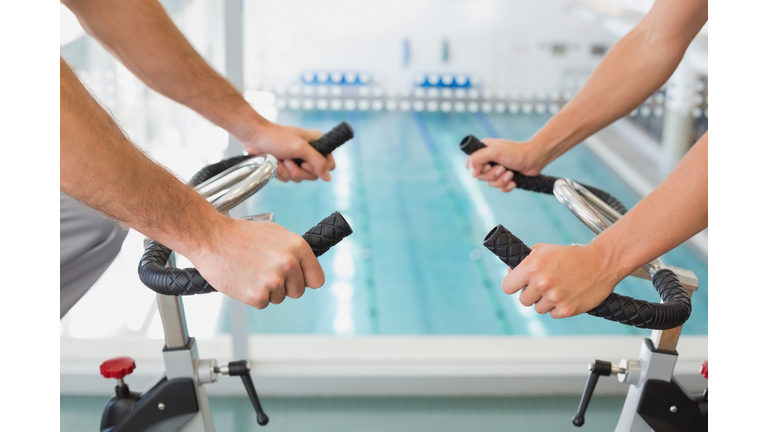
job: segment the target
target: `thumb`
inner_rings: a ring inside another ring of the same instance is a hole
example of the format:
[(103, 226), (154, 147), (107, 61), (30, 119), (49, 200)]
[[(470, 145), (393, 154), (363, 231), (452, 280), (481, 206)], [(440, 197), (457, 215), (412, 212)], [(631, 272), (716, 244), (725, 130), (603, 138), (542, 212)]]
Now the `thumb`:
[(477, 177), (483, 170), (484, 166), (490, 162), (495, 161), (496, 156), (496, 152), (494, 148), (490, 147), (486, 147), (476, 151), (469, 156), (469, 162), (471, 173), (473, 177)]
[(330, 181), (329, 164), (329, 160), (319, 152), (309, 145), (302, 146), (302, 152), (301, 157), (304, 161), (302, 168), (313, 173), (319, 177), (326, 181)]
[(323, 134), (321, 131), (317, 130), (312, 130), (300, 129), (300, 131), (299, 135), (309, 143), (311, 143), (315, 141), (320, 138)]

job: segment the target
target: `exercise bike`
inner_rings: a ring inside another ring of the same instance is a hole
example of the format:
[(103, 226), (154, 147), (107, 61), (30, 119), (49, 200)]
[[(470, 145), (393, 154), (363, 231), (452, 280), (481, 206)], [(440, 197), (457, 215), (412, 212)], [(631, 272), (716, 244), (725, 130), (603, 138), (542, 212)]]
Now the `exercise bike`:
[[(650, 337), (643, 340), (638, 360), (623, 359), (618, 366), (606, 361), (595, 360), (589, 364), (589, 374), (577, 412), (571, 421), (578, 427), (585, 423), (585, 414), (599, 377), (617, 375), (619, 381), (630, 386), (615, 432), (699, 432), (708, 430), (707, 416), (708, 394), (692, 395), (673, 376), (677, 355), (676, 348), (681, 332), (682, 326), (691, 314), (690, 296), (698, 287), (698, 280), (692, 271), (666, 265), (657, 258), (634, 272), (632, 276), (651, 280), (661, 299), (662, 303), (652, 303), (613, 293), (587, 314), (635, 327), (653, 330)], [(554, 195), (574, 215), (598, 235), (619, 220), (628, 211), (620, 201), (608, 193), (597, 188), (580, 184), (572, 180), (542, 175), (527, 176), (515, 171), (513, 177), (519, 189)], [(513, 270), (532, 250), (500, 224), (489, 232), (482, 243)], [(460, 149), (469, 155), (486, 146), (471, 134), (460, 142)], [(702, 365), (702, 375), (708, 378), (708, 363)]]
[[(104, 362), (99, 369), (104, 377), (117, 379), (115, 394), (105, 406), (100, 425), (100, 432), (167, 431), (200, 432), (214, 432), (214, 427), (207, 395), (203, 385), (216, 382), (219, 375), (240, 376), (256, 412), (258, 425), (266, 425), (269, 420), (261, 405), (250, 374), (250, 364), (245, 360), (232, 361), (221, 365), (214, 359), (199, 359), (195, 338), (189, 335), (181, 296), (210, 293), (216, 290), (193, 268), (175, 268), (174, 251), (150, 239), (144, 241), (146, 249), (139, 264), (139, 275), (142, 282), (157, 293), (157, 299), (165, 340), (163, 359), (166, 370), (140, 392), (132, 392), (123, 379), (135, 369), (135, 361), (129, 357), (117, 357)], [(264, 187), (277, 173), (277, 160), (271, 155), (245, 155), (227, 159), (205, 167), (193, 176), (188, 184), (204, 197), (220, 212), (225, 214)], [(302, 235), (318, 257), (353, 232), (341, 214), (335, 212)], [(329, 154), (337, 147), (353, 137), (353, 131), (347, 122), (343, 122), (311, 144), (323, 155)], [(272, 213), (244, 217), (255, 223), (272, 220)], [(304, 161), (296, 160), (299, 165)]]

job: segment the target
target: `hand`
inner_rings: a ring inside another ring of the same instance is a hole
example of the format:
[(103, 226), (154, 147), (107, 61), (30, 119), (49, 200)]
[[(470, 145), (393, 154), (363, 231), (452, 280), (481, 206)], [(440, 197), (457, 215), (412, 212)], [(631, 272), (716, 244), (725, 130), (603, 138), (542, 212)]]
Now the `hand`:
[[(467, 158), (466, 165), (470, 170), (472, 176), (487, 182), (492, 187), (498, 188), (504, 192), (509, 192), (516, 187), (513, 177), (513, 173), (507, 170), (507, 168), (514, 170), (526, 175), (538, 175), (543, 165), (539, 167), (532, 162), (531, 146), (527, 143), (491, 138), (486, 138), (481, 140), (487, 147), (476, 151)], [(495, 162), (500, 165), (492, 166), (488, 162)]]
[(265, 309), (269, 303), (280, 304), (286, 297), (299, 298), (305, 293), (305, 287), (318, 288), (325, 284), (324, 272), (306, 241), (300, 236), (274, 223), (268, 222), (252, 222), (221, 217), (224, 219), (222, 228), (217, 230), (210, 243), (214, 246), (202, 248), (198, 253), (186, 255), (201, 274), (217, 291), (258, 309)]
[[(335, 162), (332, 155), (324, 156), (315, 150), (309, 143), (321, 137), (323, 132), (315, 130), (307, 130), (299, 128), (279, 125), (270, 123), (259, 128), (258, 133), (254, 134), (252, 139), (243, 142), (247, 151), (252, 154), (267, 153), (275, 156), (278, 160), (278, 172), (276, 177), (283, 182), (290, 180), (296, 182), (304, 180), (315, 180), (319, 177), (326, 181), (330, 181), (330, 171), (335, 168)], [(292, 159), (304, 159), (303, 165), (299, 166)]]
[(521, 290), (519, 301), (525, 306), (535, 306), (535, 310), (541, 314), (549, 313), (552, 317), (557, 319), (575, 316), (589, 311), (605, 300), (615, 287), (626, 275), (621, 276), (606, 253), (593, 243), (587, 246), (565, 246), (542, 244), (534, 245), (530, 254), (514, 270), (510, 269), (502, 284), (503, 292), (511, 295)]

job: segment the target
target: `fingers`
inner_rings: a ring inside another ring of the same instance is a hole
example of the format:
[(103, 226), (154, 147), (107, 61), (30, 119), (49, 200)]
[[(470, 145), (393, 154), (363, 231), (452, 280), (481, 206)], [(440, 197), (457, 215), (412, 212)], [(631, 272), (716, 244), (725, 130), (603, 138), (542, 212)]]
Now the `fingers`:
[[(296, 165), (294, 161), (286, 161), (287, 169), (290, 175), (290, 179), (295, 182), (299, 182), (305, 180), (317, 180), (319, 177), (315, 173), (315, 168), (309, 163), (305, 161), (300, 167)], [(328, 173), (336, 168), (334, 157), (330, 154), (324, 157), (325, 159)], [(330, 175), (323, 180), (330, 181)]]
[(294, 271), (290, 274), (288, 276), (285, 282), (285, 295), (293, 299), (298, 299), (304, 294), (305, 290), (305, 282), (303, 274), (300, 266), (297, 259), (296, 262), (296, 266)]
[(503, 189), (509, 185), (513, 178), (513, 172), (508, 170), (503, 172), (499, 177), (493, 180), (488, 181), (488, 184), (492, 187)]
[(274, 291), (270, 292), (269, 299), (269, 303), (274, 304), (279, 304), (283, 302), (286, 296), (286, 292), (285, 288), (281, 286), (280, 288)]
[(520, 303), (527, 307), (531, 306), (542, 299), (541, 292), (533, 287), (528, 286), (520, 294), (519, 299)]
[(306, 145), (307, 149), (302, 156), (305, 162), (302, 166), (308, 171), (321, 178), (326, 181), (331, 181), (330, 170), (328, 164), (329, 161), (320, 153), (310, 146)]
[(555, 305), (551, 302), (548, 301), (543, 298), (541, 299), (535, 303), (535, 307), (534, 308), (537, 312), (538, 313), (543, 315), (551, 312), (555, 309)]
[(286, 168), (282, 162), (278, 160), (278, 171), (276, 175), (277, 179), (283, 182), (288, 182), (286, 181), (290, 180), (290, 176)]
[(495, 181), (499, 179), (504, 176), (508, 172), (506, 168), (500, 165), (492, 166), (489, 164), (484, 166), (483, 170), (479, 174), (477, 177), (478, 180), (489, 182)]
[(304, 162), (300, 168), (293, 160), (288, 159), (283, 161), (290, 180), (298, 183), (303, 180), (316, 180), (318, 177), (310, 171), (306, 169), (309, 165)]
[(489, 162), (493, 161), (496, 156), (496, 147), (486, 147), (476, 151), (469, 156), (469, 165), (472, 176), (476, 177), (482, 173), (485, 165)]
[(517, 186), (515, 182), (509, 182), (505, 187), (501, 188), (502, 192), (507, 193), (514, 189)]
[(305, 286), (315, 289), (324, 285), (325, 281), (324, 273), (317, 259), (309, 246), (302, 238), (305, 247), (302, 250), (299, 256), (299, 262), (304, 279)]
[(521, 290), (527, 286), (529, 279), (527, 274), (521, 269), (522, 264), (515, 269), (508, 269), (508, 275), (504, 279), (502, 283), (502, 289), (506, 294), (511, 295)]
[[(312, 149), (310, 150), (303, 151), (301, 157), (306, 162), (301, 166), (304, 170), (316, 176), (315, 179), (319, 177), (326, 181), (330, 181), (330, 176), (329, 172), (336, 166), (331, 156), (330, 160), (317, 151), (311, 146), (312, 145), (303, 147)], [(311, 143), (319, 138), (324, 134), (318, 130), (313, 130), (297, 129), (299, 136), (308, 143)]]
[(302, 138), (303, 139), (309, 143), (313, 142), (320, 138), (323, 134), (321, 131), (317, 130), (310, 130), (297, 128), (299, 132), (299, 134)]
[(257, 309), (263, 309), (267, 307), (270, 301), (271, 293), (272, 289), (278, 289), (282, 285), (277, 278), (273, 280), (265, 282), (265, 286), (260, 289), (255, 290), (246, 295), (246, 297), (243, 302)]

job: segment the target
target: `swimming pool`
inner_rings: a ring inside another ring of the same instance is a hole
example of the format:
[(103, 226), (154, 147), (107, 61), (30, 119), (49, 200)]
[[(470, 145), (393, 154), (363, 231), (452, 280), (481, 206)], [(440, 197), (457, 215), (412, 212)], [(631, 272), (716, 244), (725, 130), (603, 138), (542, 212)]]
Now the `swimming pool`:
[[(299, 300), (286, 299), (284, 303), (261, 310), (248, 309), (248, 332), (265, 334), (370, 335), (504, 335), (527, 336), (584, 335), (644, 335), (650, 332), (585, 315), (557, 321), (520, 305), (516, 295), (508, 296), (499, 288), (507, 268), (480, 244), (490, 228), (501, 222), (529, 245), (541, 242), (557, 244), (587, 243), (594, 237), (591, 231), (573, 216), (552, 196), (520, 191), (504, 194), (470, 177), (464, 165), (466, 156), (457, 148), (462, 137), (470, 133), (479, 137), (495, 136), (519, 140), (528, 138), (545, 123), (549, 116), (426, 112), (360, 112), (282, 111), (277, 122), (325, 131), (341, 121), (348, 121), (357, 133), (354, 139), (334, 152), (337, 165), (331, 182), (282, 183), (275, 180), (245, 204), (245, 213), (275, 212), (275, 221), (293, 232), (302, 233), (336, 209), (346, 217), (356, 232), (319, 259), (327, 276), (325, 287), (309, 291)], [(605, 189), (630, 207), (635, 205), (640, 198), (585, 147), (579, 145), (548, 166), (543, 173), (569, 178)], [(693, 314), (682, 330), (684, 335), (707, 335), (707, 263), (684, 244), (662, 257), (667, 264), (690, 269), (699, 277), (699, 288), (693, 296)], [(616, 292), (658, 302), (650, 281), (630, 278), (620, 283)], [(226, 310), (220, 315), (219, 330), (227, 333), (229, 326)]]

